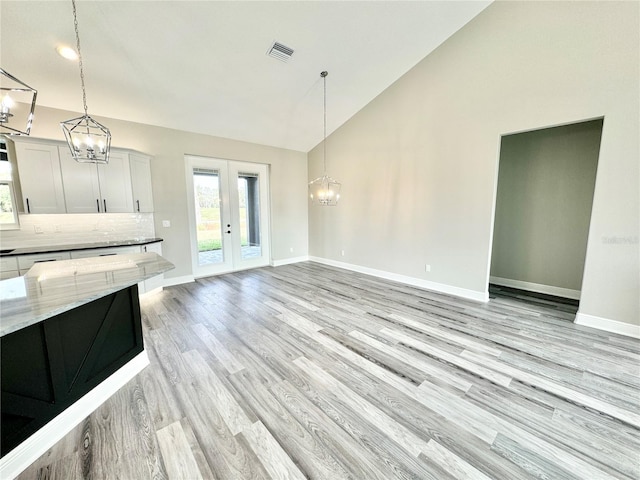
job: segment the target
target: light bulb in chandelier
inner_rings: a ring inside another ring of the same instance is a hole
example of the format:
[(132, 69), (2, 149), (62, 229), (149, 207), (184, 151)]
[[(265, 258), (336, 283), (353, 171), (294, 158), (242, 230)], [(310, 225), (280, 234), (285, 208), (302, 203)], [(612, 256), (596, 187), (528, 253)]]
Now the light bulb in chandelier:
[(10, 117), (12, 117), (11, 110), (14, 107), (15, 103), (9, 95), (10, 94), (5, 94), (2, 98), (0, 105), (0, 122), (5, 123), (9, 121)]

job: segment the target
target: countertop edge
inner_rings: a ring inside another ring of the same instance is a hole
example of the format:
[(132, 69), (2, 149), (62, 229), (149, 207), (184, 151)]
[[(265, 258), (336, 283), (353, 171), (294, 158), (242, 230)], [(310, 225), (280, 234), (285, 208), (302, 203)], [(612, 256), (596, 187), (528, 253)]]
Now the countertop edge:
[(89, 250), (107, 248), (114, 248), (132, 246), (140, 246), (163, 242), (163, 238), (156, 237), (148, 239), (138, 240), (110, 241), (90, 243), (62, 245), (55, 245), (48, 247), (19, 247), (8, 253), (0, 254), (0, 258), (36, 254), (43, 254), (65, 252), (83, 250)]

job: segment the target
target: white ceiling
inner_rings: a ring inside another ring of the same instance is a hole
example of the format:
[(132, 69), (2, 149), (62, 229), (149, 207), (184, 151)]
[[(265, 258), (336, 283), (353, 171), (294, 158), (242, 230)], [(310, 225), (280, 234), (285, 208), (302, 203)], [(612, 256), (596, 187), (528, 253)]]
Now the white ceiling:
[[(212, 1), (76, 1), (90, 115), (103, 116), (309, 152), (322, 138), (322, 70), (327, 70), (327, 129), (332, 132), (486, 7), (491, 1), (334, 1), (224, 2)], [(54, 51), (59, 44), (75, 46), (71, 1), (0, 1), (0, 66), (38, 90), (38, 105), (81, 112), (82, 100), (77, 62), (66, 61)], [(265, 54), (275, 39), (296, 51), (287, 64)]]

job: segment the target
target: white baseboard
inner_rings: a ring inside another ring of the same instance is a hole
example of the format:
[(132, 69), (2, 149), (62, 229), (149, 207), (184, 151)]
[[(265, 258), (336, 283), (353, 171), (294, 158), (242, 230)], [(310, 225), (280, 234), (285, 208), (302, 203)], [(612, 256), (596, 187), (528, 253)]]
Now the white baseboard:
[(97, 386), (10, 452), (0, 460), (0, 478), (6, 480), (13, 479), (53, 446), (90, 414), (147, 366), (149, 361), (146, 351), (143, 351)]
[(166, 278), (162, 282), (162, 287), (166, 287), (194, 282), (195, 280), (194, 275), (186, 275), (182, 276)]
[(507, 287), (515, 288), (540, 293), (567, 298), (579, 300), (581, 292), (579, 290), (575, 290), (552, 286), (516, 280), (499, 277), (490, 276), (490, 283)]
[(301, 256), (297, 257), (294, 257), (281, 260), (272, 260), (271, 265), (275, 267), (302, 262), (309, 261), (309, 256)]
[(640, 325), (635, 325), (610, 319), (595, 316), (578, 312), (575, 319), (574, 323), (581, 325), (590, 327), (609, 332), (631, 337), (636, 338), (640, 338)]
[(318, 257), (310, 256), (309, 260), (314, 262), (332, 266), (370, 275), (434, 291), (480, 302), (489, 302), (489, 296), (487, 291), (477, 291), (429, 281), (421, 279), (356, 265)]

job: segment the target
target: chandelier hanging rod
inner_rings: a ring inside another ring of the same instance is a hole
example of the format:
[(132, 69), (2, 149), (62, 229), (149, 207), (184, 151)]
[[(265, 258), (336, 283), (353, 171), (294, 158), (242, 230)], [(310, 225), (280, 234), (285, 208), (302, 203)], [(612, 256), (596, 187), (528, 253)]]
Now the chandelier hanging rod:
[(326, 148), (327, 126), (326, 128), (327, 123), (326, 118), (327, 118), (326, 97), (326, 78), (328, 75), (328, 71), (322, 71), (320, 75), (323, 79), (323, 110), (324, 114), (323, 119), (323, 172), (325, 175), (327, 171), (326, 166)]
[(81, 84), (82, 91), (83, 97), (83, 103), (85, 116), (88, 115), (88, 110), (86, 98), (85, 80), (84, 75), (83, 64), (80, 41), (78, 26), (76, 6), (75, 0), (72, 0), (73, 15), (74, 21), (74, 28), (75, 32), (77, 49), (79, 64)]

